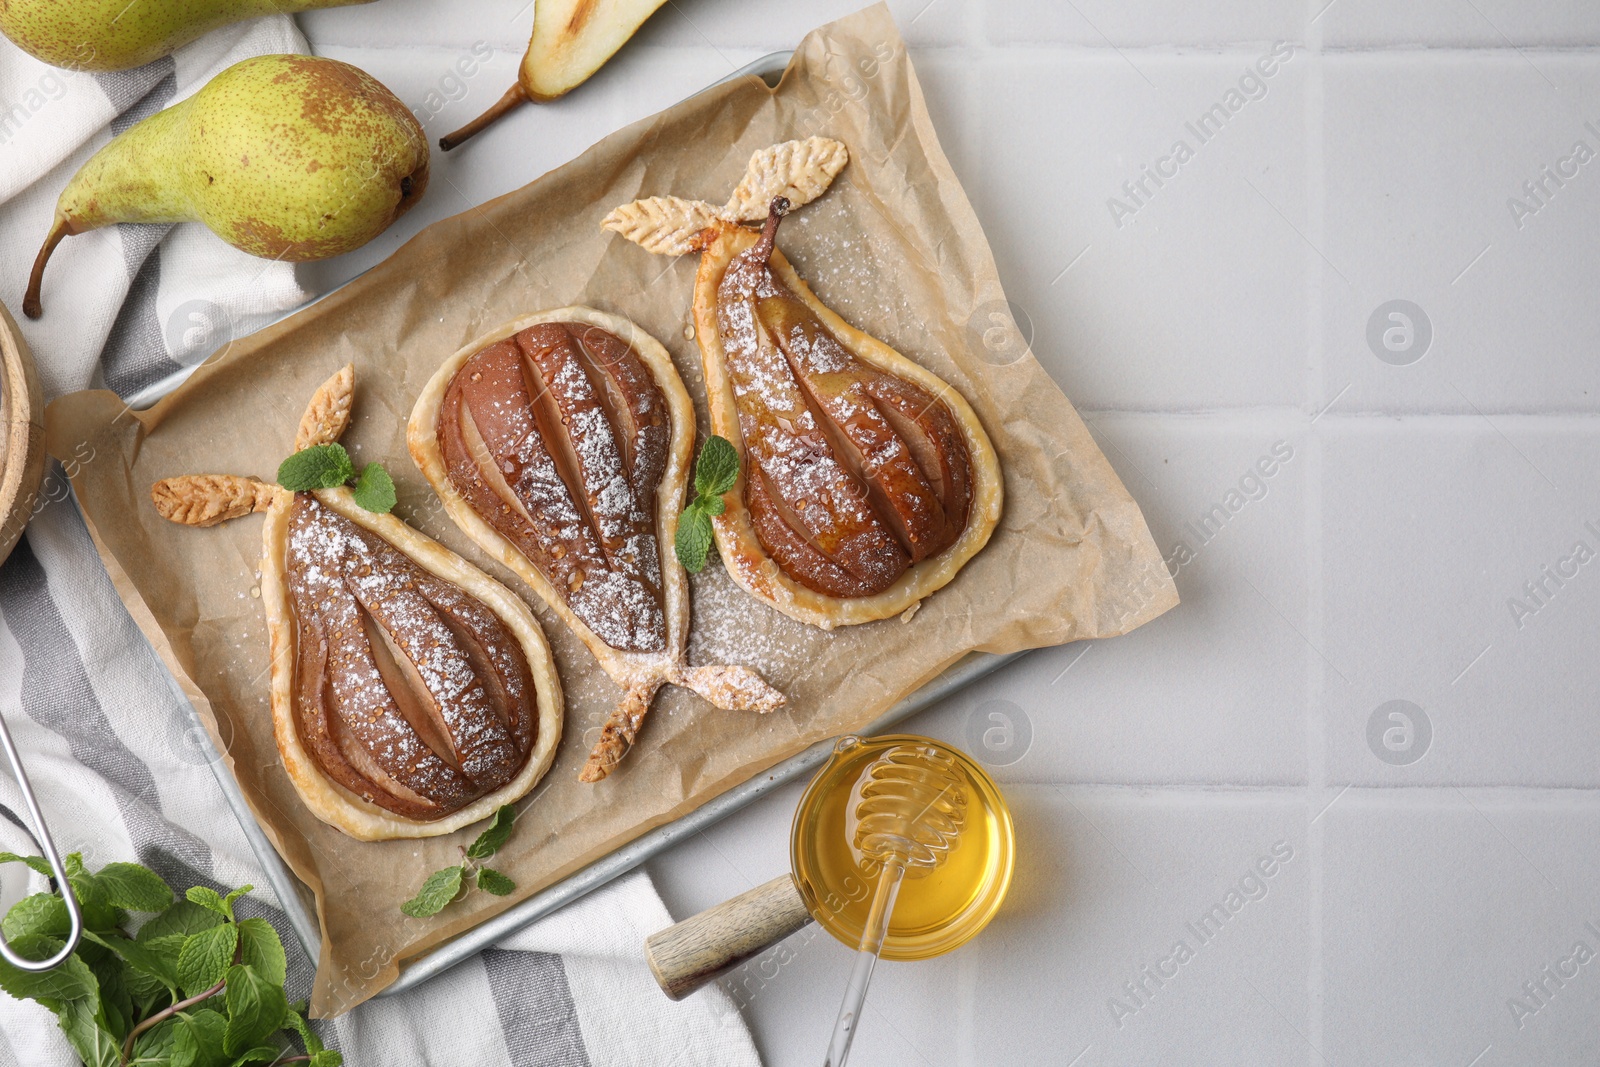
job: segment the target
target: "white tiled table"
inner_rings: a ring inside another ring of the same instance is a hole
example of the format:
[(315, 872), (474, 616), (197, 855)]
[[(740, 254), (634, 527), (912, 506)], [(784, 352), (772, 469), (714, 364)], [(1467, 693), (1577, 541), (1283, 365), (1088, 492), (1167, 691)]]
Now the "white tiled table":
[[(1506, 201), (1600, 130), (1600, 6), (1583, 0), (1218, 0), (893, 0), (947, 150), (971, 195), (1038, 355), (1084, 414), (1168, 553), (1185, 543), (1181, 608), (1126, 639), (1043, 651), (912, 721), (910, 728), (967, 745), (969, 722), (998, 708), (1032, 723), (1031, 750), (995, 772), (1014, 804), (1023, 849), (1010, 904), (978, 942), (940, 961), (881, 967), (853, 1063), (1562, 1066), (1600, 1061), (1600, 961), (1566, 964), (1577, 942), (1600, 954), (1600, 557), (1532, 602), (1523, 591), (1583, 542), (1600, 553), (1600, 158), (1584, 165), (1518, 226)], [(627, 121), (645, 116), (857, 5), (855, 0), (673, 0), (613, 64), (567, 101), (523, 111), (436, 166), (430, 196), (389, 235), (312, 275), (329, 286), (385, 255), (424, 224), (523, 184)], [(369, 68), (445, 132), (495, 99), (511, 80), (531, 16), (527, 0), (387, 0), (301, 18), (316, 50)], [(818, 1062), (848, 967), (847, 949), (812, 931), (734, 977), (763, 1054), (776, 1065)], [(795, 789), (786, 789), (650, 865), (675, 915), (692, 912), (782, 872)], [(1395, 298), (1421, 306), (1433, 328), (1427, 354), (1406, 366), (1380, 360), (1367, 341), (1369, 316)], [(1425, 754), (1408, 764), (1368, 736), (1372, 713), (1391, 699), (1411, 702), (1432, 727)], [(1204, 145), (1187, 129), (1281, 39), (1295, 49)], [(1138, 204), (1120, 190), (1184, 138), (1194, 155)], [(1241, 883), (1251, 897), (1204, 945), (1190, 927)], [(1233, 488), (1250, 501), (1203, 545), (1193, 526)], [(481, 41), (495, 53), (469, 80), (452, 82), (451, 65)], [(1267, 479), (1251, 475), (1274, 447), (1292, 453)], [(1131, 207), (1117, 227), (1108, 198)], [(1194, 958), (1169, 963), (1181, 939)]]

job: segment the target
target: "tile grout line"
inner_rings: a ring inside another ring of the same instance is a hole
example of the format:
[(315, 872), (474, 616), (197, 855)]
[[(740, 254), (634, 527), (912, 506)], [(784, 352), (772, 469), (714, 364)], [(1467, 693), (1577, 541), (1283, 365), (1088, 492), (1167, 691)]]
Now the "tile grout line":
[[(1311, 259), (1307, 287), (1308, 394), (1305, 446), (1307, 454), (1305, 517), (1306, 576), (1309, 638), (1317, 648), (1323, 647), (1322, 502), (1323, 454), (1310, 413), (1319, 407), (1320, 398), (1327, 395), (1323, 309), (1323, 270)], [(1326, 198), (1323, 141), (1324, 90), (1321, 24), (1313, 20), (1307, 27), (1305, 42), (1309, 59), (1304, 102), (1307, 229), (1314, 247), (1321, 247), (1326, 237)], [(1323, 918), (1324, 862), (1323, 829), (1319, 816), (1306, 824), (1306, 846), (1310, 866), (1307, 905), (1306, 1040), (1310, 1047), (1309, 1065), (1319, 1067), (1323, 1065)], [(1306, 729), (1307, 759), (1307, 814), (1320, 807), (1327, 783), (1326, 735), (1324, 705), (1328, 677), (1318, 660), (1308, 657)], [(1307, 15), (1313, 8), (1326, 0), (1308, 0)]]

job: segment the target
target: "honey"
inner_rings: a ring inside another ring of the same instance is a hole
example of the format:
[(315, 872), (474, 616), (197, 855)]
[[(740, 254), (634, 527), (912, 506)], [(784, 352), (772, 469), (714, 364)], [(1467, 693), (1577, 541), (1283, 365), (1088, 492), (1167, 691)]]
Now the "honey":
[(909, 735), (889, 735), (867, 739), (849, 735), (839, 740), (828, 763), (818, 773), (799, 802), (791, 836), (791, 861), (793, 878), (813, 918), (841, 942), (853, 948), (858, 947), (879, 871), (854, 846), (851, 814), (857, 782), (866, 767), (892, 747), (909, 743), (934, 746), (953, 760), (955, 773), (966, 792), (965, 823), (943, 862), (930, 871), (910, 870), (900, 888), (881, 956), (894, 960), (924, 959), (950, 951), (978, 934), (998, 910), (1009, 886), (1014, 860), (1013, 826), (1006, 804), (993, 780), (967, 756), (935, 740)]

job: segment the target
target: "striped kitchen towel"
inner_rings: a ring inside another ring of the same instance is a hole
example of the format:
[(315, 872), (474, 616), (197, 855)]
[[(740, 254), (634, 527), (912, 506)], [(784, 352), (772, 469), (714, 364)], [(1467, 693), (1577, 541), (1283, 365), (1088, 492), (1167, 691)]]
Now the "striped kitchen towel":
[[(240, 907), (275, 924), (290, 952), (290, 999), (308, 994), (312, 972), (212, 774), (210, 741), (196, 735), (161, 663), (120, 602), (57, 468), (47, 476), (45, 505), (0, 571), (0, 709), (17, 739), (59, 846), (83, 853), (92, 867), (127, 858), (147, 864), (177, 887), (257, 885)], [(754, 1065), (760, 1062), (738, 1011), (719, 988), (674, 1005), (657, 990), (640, 953), (643, 936), (671, 921), (647, 877), (635, 872), (414, 991), (368, 1004), (318, 1027), (353, 1067), (489, 1065)], [(305, 300), (291, 266), (253, 259), (224, 245), (200, 225), (113, 227), (71, 239), (57, 252), (45, 284), (43, 320), (23, 324), (48, 396), (102, 383), (130, 399), (164, 392), (218, 345), (217, 329), (236, 330)], [(275, 16), (216, 32), (166, 60), (115, 75), (67, 74), (39, 63), (0, 39), (0, 296), (13, 309), (60, 190), (77, 167), (115, 132), (193, 91), (214, 73), (250, 55), (305, 50), (290, 18)], [(65, 1067), (76, 1062), (47, 1011), (0, 994), (0, 1067)], [(0, 773), (0, 849), (34, 854), (16, 784)], [(43, 880), (17, 864), (0, 866), (0, 905), (44, 889)]]

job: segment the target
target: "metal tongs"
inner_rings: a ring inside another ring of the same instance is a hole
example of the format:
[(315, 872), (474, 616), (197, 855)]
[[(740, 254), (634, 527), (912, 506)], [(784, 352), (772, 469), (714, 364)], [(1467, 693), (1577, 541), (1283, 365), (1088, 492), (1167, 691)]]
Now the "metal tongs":
[(18, 955), (0, 933), (0, 956), (13, 966), (26, 971), (39, 972), (54, 968), (66, 960), (75, 950), (82, 934), (82, 916), (63, 864), (42, 814), (41, 809), (3, 715), (0, 715), (0, 742), (25, 802), (36, 833), (36, 839), (50, 865), (68, 913), (69, 927), (63, 947), (53, 955), (43, 960), (29, 960)]

